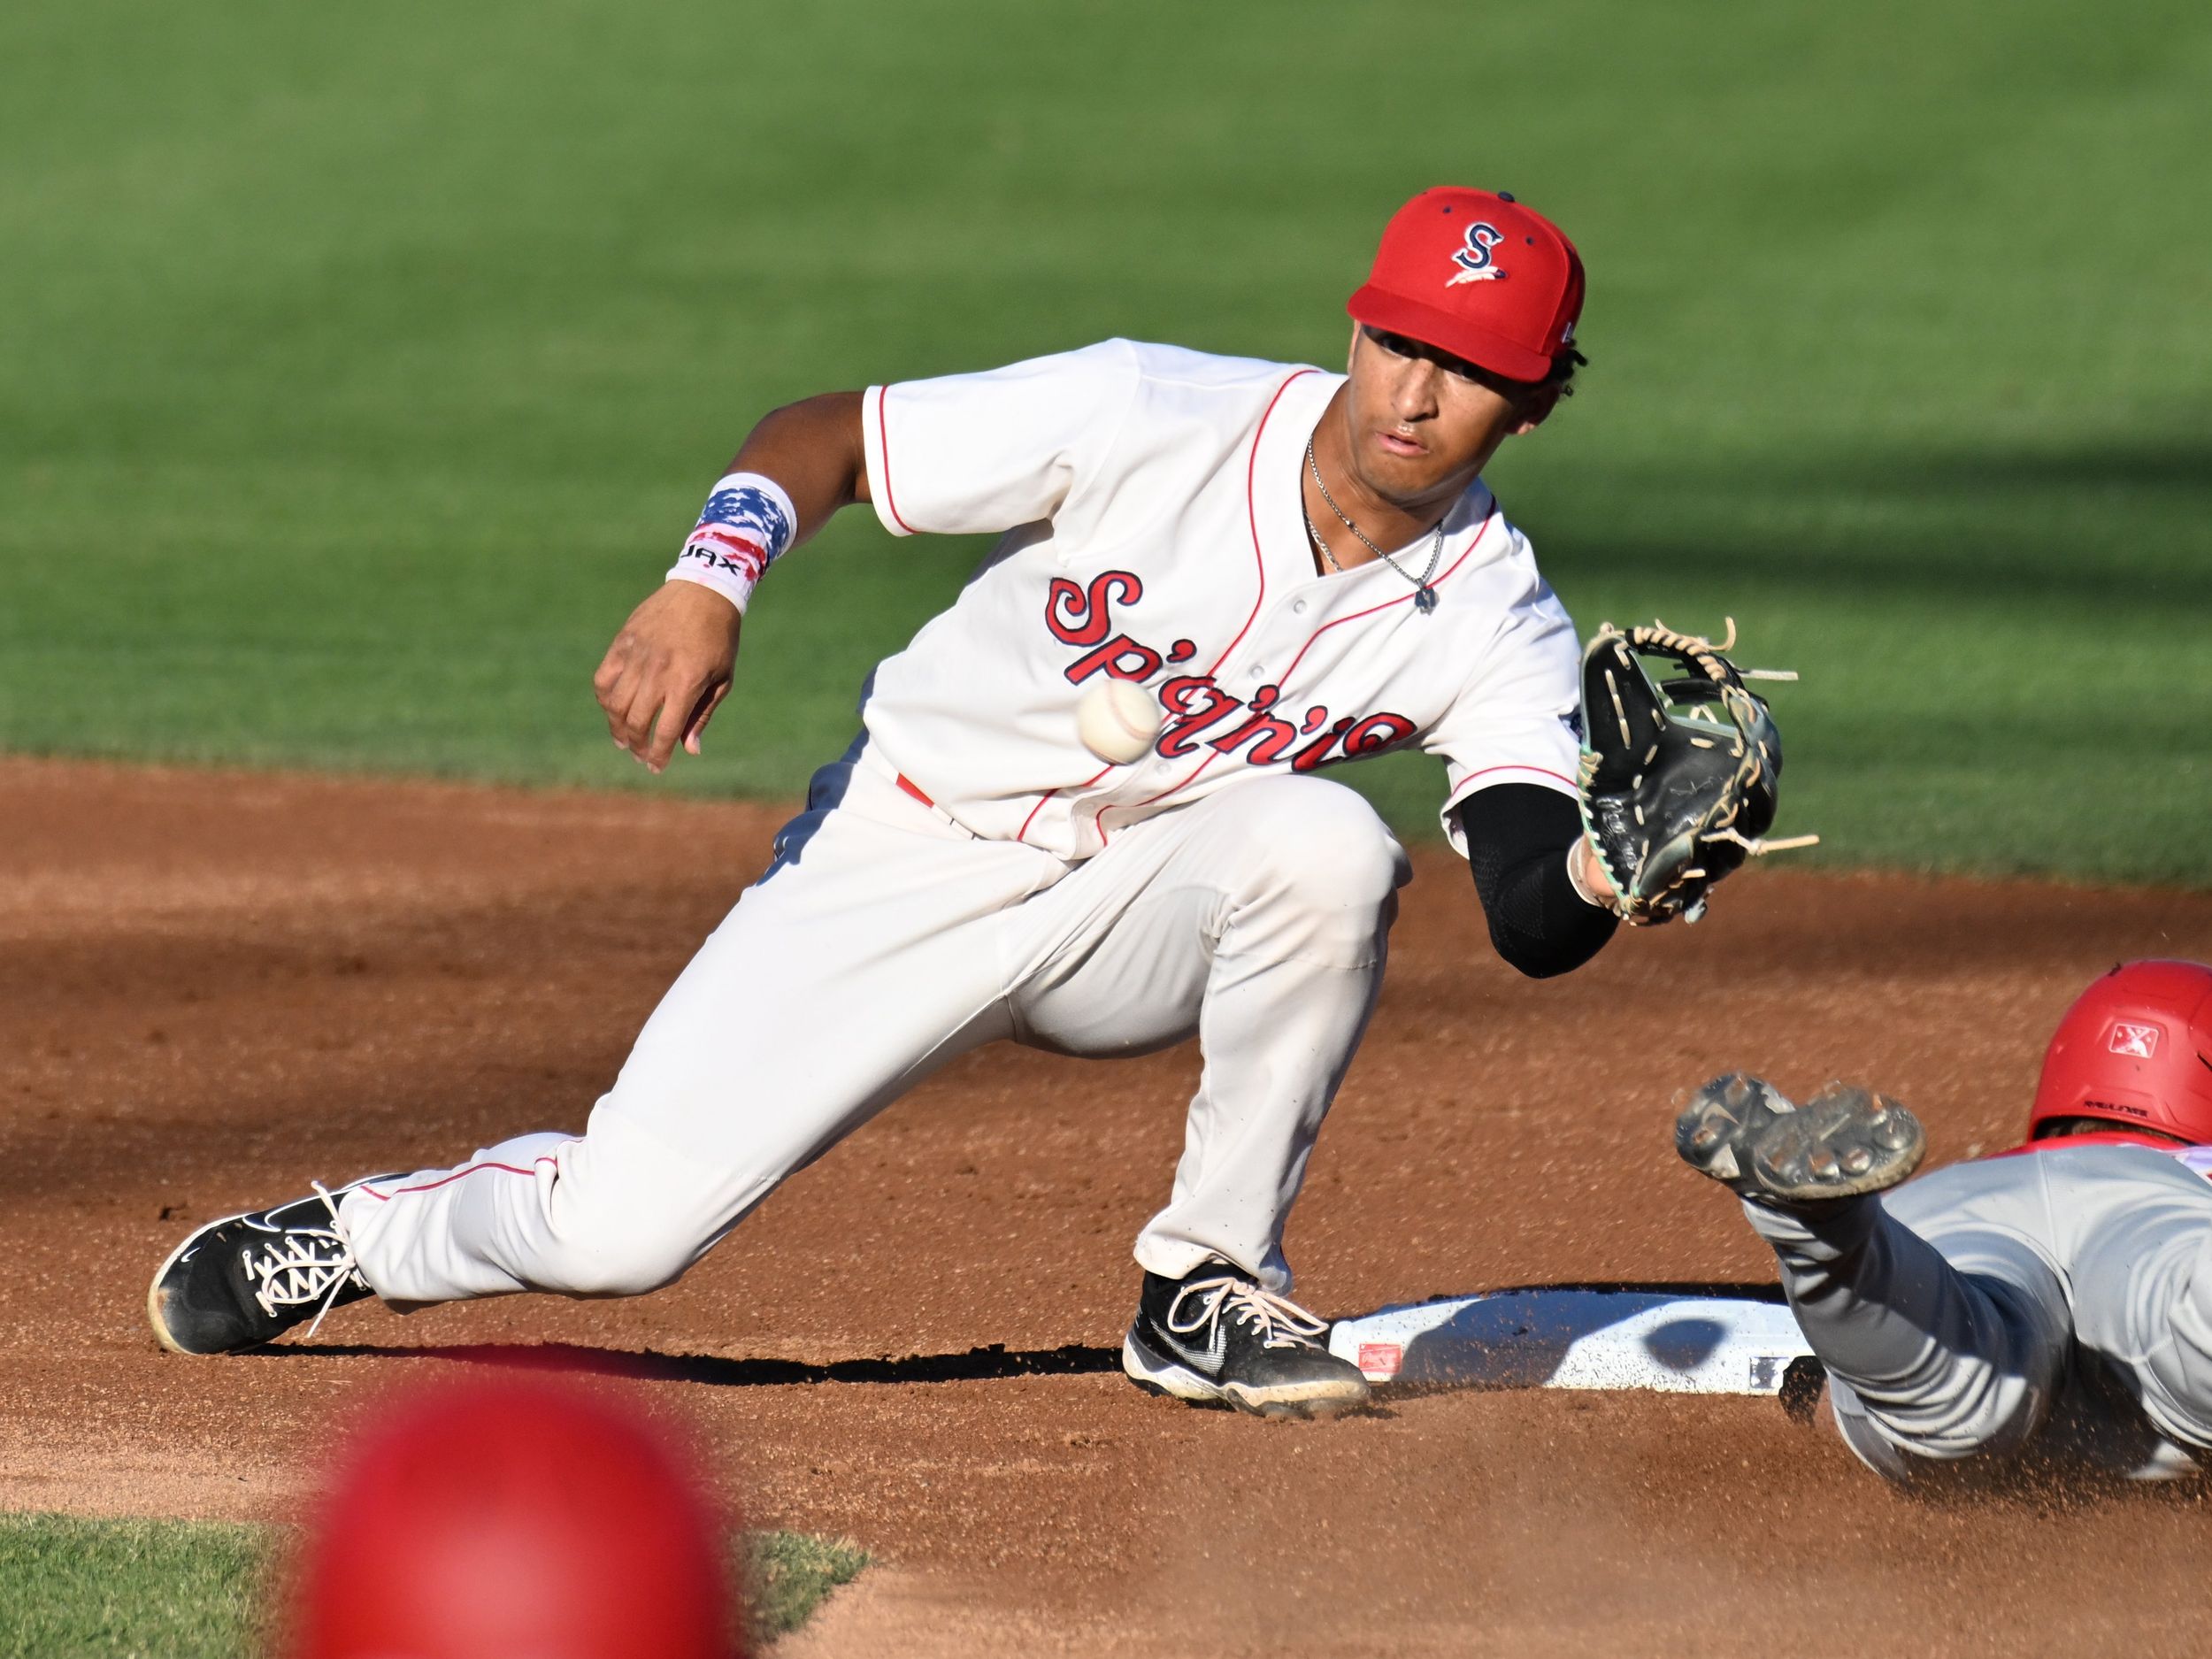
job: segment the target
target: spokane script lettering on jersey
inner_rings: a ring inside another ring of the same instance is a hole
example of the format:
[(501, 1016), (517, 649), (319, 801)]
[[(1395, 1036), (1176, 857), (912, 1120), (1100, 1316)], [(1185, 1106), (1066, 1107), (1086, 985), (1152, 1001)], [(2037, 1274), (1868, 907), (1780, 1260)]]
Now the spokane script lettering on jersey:
[[(1246, 701), (1222, 689), (1210, 673), (1170, 676), (1156, 690), (1167, 718), (1153, 748), (1156, 754), (1168, 759), (1191, 755), (1202, 746), (1227, 755), (1248, 744), (1246, 760), (1254, 766), (1287, 763), (1294, 771), (1308, 772), (1334, 761), (1374, 754), (1413, 734), (1416, 723), (1403, 715), (1387, 712), (1333, 718), (1325, 705), (1315, 704), (1295, 723), (1274, 712), (1281, 687), (1263, 684)], [(1135, 573), (1116, 569), (1094, 577), (1087, 587), (1064, 579), (1053, 580), (1045, 607), (1045, 622), (1054, 637), (1066, 645), (1089, 648), (1064, 671), (1074, 685), (1100, 674), (1140, 682), (1196, 656), (1197, 645), (1188, 639), (1175, 640), (1164, 654), (1116, 628), (1111, 605), (1134, 605), (1143, 597), (1143, 583)]]

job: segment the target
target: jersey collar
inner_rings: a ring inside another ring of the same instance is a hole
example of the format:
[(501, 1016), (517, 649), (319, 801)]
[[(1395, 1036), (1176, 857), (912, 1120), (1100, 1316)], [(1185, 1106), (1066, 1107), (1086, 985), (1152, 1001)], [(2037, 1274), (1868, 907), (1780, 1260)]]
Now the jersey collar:
[[(1263, 581), (1272, 593), (1302, 583), (1325, 581), (1349, 588), (1372, 577), (1411, 598), (1413, 590), (1402, 577), (1376, 560), (1341, 574), (1316, 572), (1306, 532), (1302, 503), (1306, 448), (1332, 396), (1346, 377), (1303, 368), (1287, 379), (1263, 418), (1255, 441), (1248, 475), (1249, 512)], [(1454, 503), (1445, 520), (1446, 541), (1436, 582), (1440, 591), (1445, 573), (1465, 563), (1471, 536), (1479, 534), (1490, 517), (1494, 498), (1479, 478)], [(1393, 555), (1417, 572), (1427, 564), (1426, 538), (1420, 545)]]

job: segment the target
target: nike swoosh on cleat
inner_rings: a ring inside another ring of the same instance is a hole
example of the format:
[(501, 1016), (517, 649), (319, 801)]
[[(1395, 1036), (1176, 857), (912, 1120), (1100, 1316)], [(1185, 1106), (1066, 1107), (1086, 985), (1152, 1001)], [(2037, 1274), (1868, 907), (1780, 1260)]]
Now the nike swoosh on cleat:
[(1212, 1325), (1212, 1334), (1208, 1348), (1202, 1350), (1192, 1348), (1159, 1325), (1154, 1325), (1155, 1334), (1170, 1348), (1187, 1363), (1194, 1366), (1210, 1377), (1218, 1375), (1225, 1352), (1226, 1337), (1217, 1319)]

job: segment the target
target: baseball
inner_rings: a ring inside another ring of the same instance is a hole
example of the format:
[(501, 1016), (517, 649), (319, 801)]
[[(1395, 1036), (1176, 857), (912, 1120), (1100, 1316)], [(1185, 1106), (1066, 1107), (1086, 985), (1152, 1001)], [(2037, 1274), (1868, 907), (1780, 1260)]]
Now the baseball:
[(1149, 749), (1164, 722), (1163, 712), (1148, 691), (1129, 680), (1110, 677), (1093, 685), (1081, 695), (1077, 709), (1078, 730), (1081, 741), (1094, 756), (1118, 765), (1133, 764)]

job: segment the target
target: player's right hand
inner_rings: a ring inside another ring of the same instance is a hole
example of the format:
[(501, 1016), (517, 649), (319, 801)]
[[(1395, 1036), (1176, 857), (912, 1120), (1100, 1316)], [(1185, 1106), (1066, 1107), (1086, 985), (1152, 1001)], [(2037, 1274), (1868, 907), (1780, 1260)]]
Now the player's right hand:
[(666, 768), (680, 738), (687, 752), (698, 755), (703, 730), (731, 685), (742, 616), (721, 594), (694, 582), (671, 580), (636, 607), (612, 641), (594, 677), (594, 689), (614, 741), (656, 774)]

